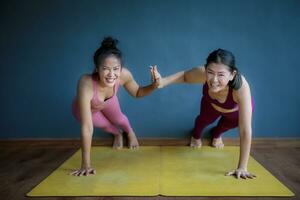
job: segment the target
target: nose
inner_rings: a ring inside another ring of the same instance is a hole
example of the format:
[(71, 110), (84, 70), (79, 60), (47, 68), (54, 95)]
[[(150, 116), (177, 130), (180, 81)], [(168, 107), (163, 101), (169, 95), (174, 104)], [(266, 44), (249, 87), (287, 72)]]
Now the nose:
[(218, 81), (218, 79), (217, 75), (214, 75), (213, 77), (213, 81), (216, 82)]
[(112, 69), (110, 70), (109, 71), (109, 75), (112, 76), (114, 74)]

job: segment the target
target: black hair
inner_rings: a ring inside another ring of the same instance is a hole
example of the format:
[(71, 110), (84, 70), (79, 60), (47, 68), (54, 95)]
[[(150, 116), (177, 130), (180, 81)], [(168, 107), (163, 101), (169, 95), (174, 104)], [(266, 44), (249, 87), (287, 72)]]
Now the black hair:
[(231, 72), (236, 71), (236, 73), (232, 81), (229, 81), (228, 85), (232, 88), (236, 90), (237, 90), (241, 87), (242, 83), (242, 80), (241, 75), (235, 64), (235, 57), (232, 52), (222, 49), (218, 49), (210, 53), (206, 60), (205, 68), (207, 68), (208, 65), (212, 63), (223, 64), (229, 67), (229, 68)]
[(105, 37), (102, 42), (100, 47), (98, 48), (94, 54), (93, 60), (94, 62), (95, 67), (95, 71), (102, 63), (107, 57), (113, 56), (120, 60), (121, 66), (123, 65), (122, 54), (122, 52), (117, 48), (118, 40), (113, 38), (109, 36), (110, 37)]

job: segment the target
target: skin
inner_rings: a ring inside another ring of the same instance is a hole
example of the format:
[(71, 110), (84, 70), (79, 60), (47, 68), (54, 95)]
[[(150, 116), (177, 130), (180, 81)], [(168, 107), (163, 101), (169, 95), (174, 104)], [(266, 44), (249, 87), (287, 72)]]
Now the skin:
[[(160, 89), (171, 84), (178, 83), (204, 84), (206, 81), (208, 84), (208, 93), (210, 97), (217, 100), (222, 103), (226, 101), (229, 89), (228, 82), (232, 80), (236, 74), (236, 71), (231, 72), (229, 67), (221, 63), (210, 63), (206, 68), (203, 66), (196, 67), (187, 71), (181, 71), (166, 77), (162, 78), (156, 69), (155, 74)], [(239, 124), (238, 124), (240, 139), (240, 153), (238, 165), (236, 169), (225, 174), (226, 175), (244, 179), (257, 177), (254, 175), (247, 171), (248, 162), (250, 153), (252, 132), (252, 115), (251, 94), (249, 85), (246, 79), (242, 75), (242, 84), (241, 88), (237, 90), (233, 90), (233, 100), (237, 103), (237, 107), (229, 110), (218, 106), (212, 103), (213, 108), (220, 112), (227, 113), (233, 112), (238, 110), (239, 114)], [(223, 148), (224, 146), (221, 138), (217, 138), (212, 140), (212, 146), (218, 148)], [(198, 140), (192, 137), (191, 140), (191, 147), (198, 148), (202, 145), (201, 139)]]
[[(98, 97), (100, 101), (104, 101), (106, 99), (111, 97), (114, 93), (114, 86), (118, 81), (130, 95), (136, 98), (143, 97), (150, 94), (154, 90), (158, 87), (158, 85), (154, 76), (154, 67), (150, 67), (151, 76), (152, 80), (152, 84), (144, 87), (139, 86), (134, 79), (131, 73), (128, 69), (121, 67), (121, 63), (119, 59), (112, 55), (103, 60), (103, 61), (97, 68), (97, 73), (99, 76), (99, 80), (97, 84), (98, 93)], [(90, 154), (92, 141), (93, 129), (92, 117), (91, 104), (91, 100), (93, 96), (93, 90), (92, 75), (83, 75), (78, 82), (77, 93), (77, 99), (80, 111), (81, 123), (82, 160), (81, 164), (81, 168), (72, 172), (71, 171), (71, 175), (78, 176), (87, 176), (91, 174), (96, 174), (95, 169), (91, 165)], [(138, 141), (133, 130), (132, 132), (128, 133), (129, 149), (137, 149), (139, 146)], [(122, 134), (120, 133), (114, 137), (113, 148), (119, 149), (123, 147), (123, 143)]]

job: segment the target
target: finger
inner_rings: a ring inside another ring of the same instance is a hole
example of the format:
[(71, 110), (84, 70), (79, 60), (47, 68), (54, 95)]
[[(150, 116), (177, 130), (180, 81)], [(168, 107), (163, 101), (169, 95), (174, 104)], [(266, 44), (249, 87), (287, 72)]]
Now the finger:
[(73, 175), (77, 173), (79, 171), (77, 170), (74, 171), (70, 173), (69, 174), (69, 175)]
[(154, 72), (158, 72), (157, 67), (157, 65), (154, 65)]
[(74, 172), (73, 174), (72, 172), (72, 176), (77, 176), (78, 174), (78, 172)]
[(235, 172), (233, 171), (229, 171), (231, 172), (228, 172), (224, 175), (226, 176), (230, 176), (234, 175)]
[(150, 74), (152, 82), (154, 82), (154, 78), (153, 69), (154, 68), (150, 67)]
[(236, 178), (239, 179), (240, 179), (241, 176), (241, 172), (236, 172)]
[(81, 170), (76, 170), (73, 174), (73, 176), (78, 176), (78, 175), (80, 171)]
[(253, 179), (253, 176), (251, 174), (247, 174), (246, 177), (250, 179)]
[(157, 68), (156, 70), (156, 65), (154, 65), (153, 70), (153, 76), (156, 81), (156, 74)]
[(73, 176), (78, 176), (78, 172), (76, 173), (74, 173)]
[(78, 176), (82, 176), (83, 175), (85, 171), (83, 170), (84, 171), (80, 171), (78, 175)]
[(247, 175), (245, 174), (241, 174), (241, 178), (243, 179), (247, 179)]
[(153, 73), (153, 66), (150, 66), (150, 71), (152, 75)]
[(87, 169), (84, 174), (84, 176), (89, 176), (89, 171)]
[(75, 175), (75, 176), (79, 176), (80, 172), (78, 171)]
[(252, 179), (256, 177), (254, 174), (249, 173), (248, 176), (248, 177)]

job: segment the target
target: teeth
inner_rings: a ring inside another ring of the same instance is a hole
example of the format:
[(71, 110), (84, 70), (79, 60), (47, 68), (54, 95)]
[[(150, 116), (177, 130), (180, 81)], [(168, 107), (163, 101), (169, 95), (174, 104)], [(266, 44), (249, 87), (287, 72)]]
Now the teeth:
[(110, 83), (114, 82), (115, 79), (106, 79), (106, 81)]

